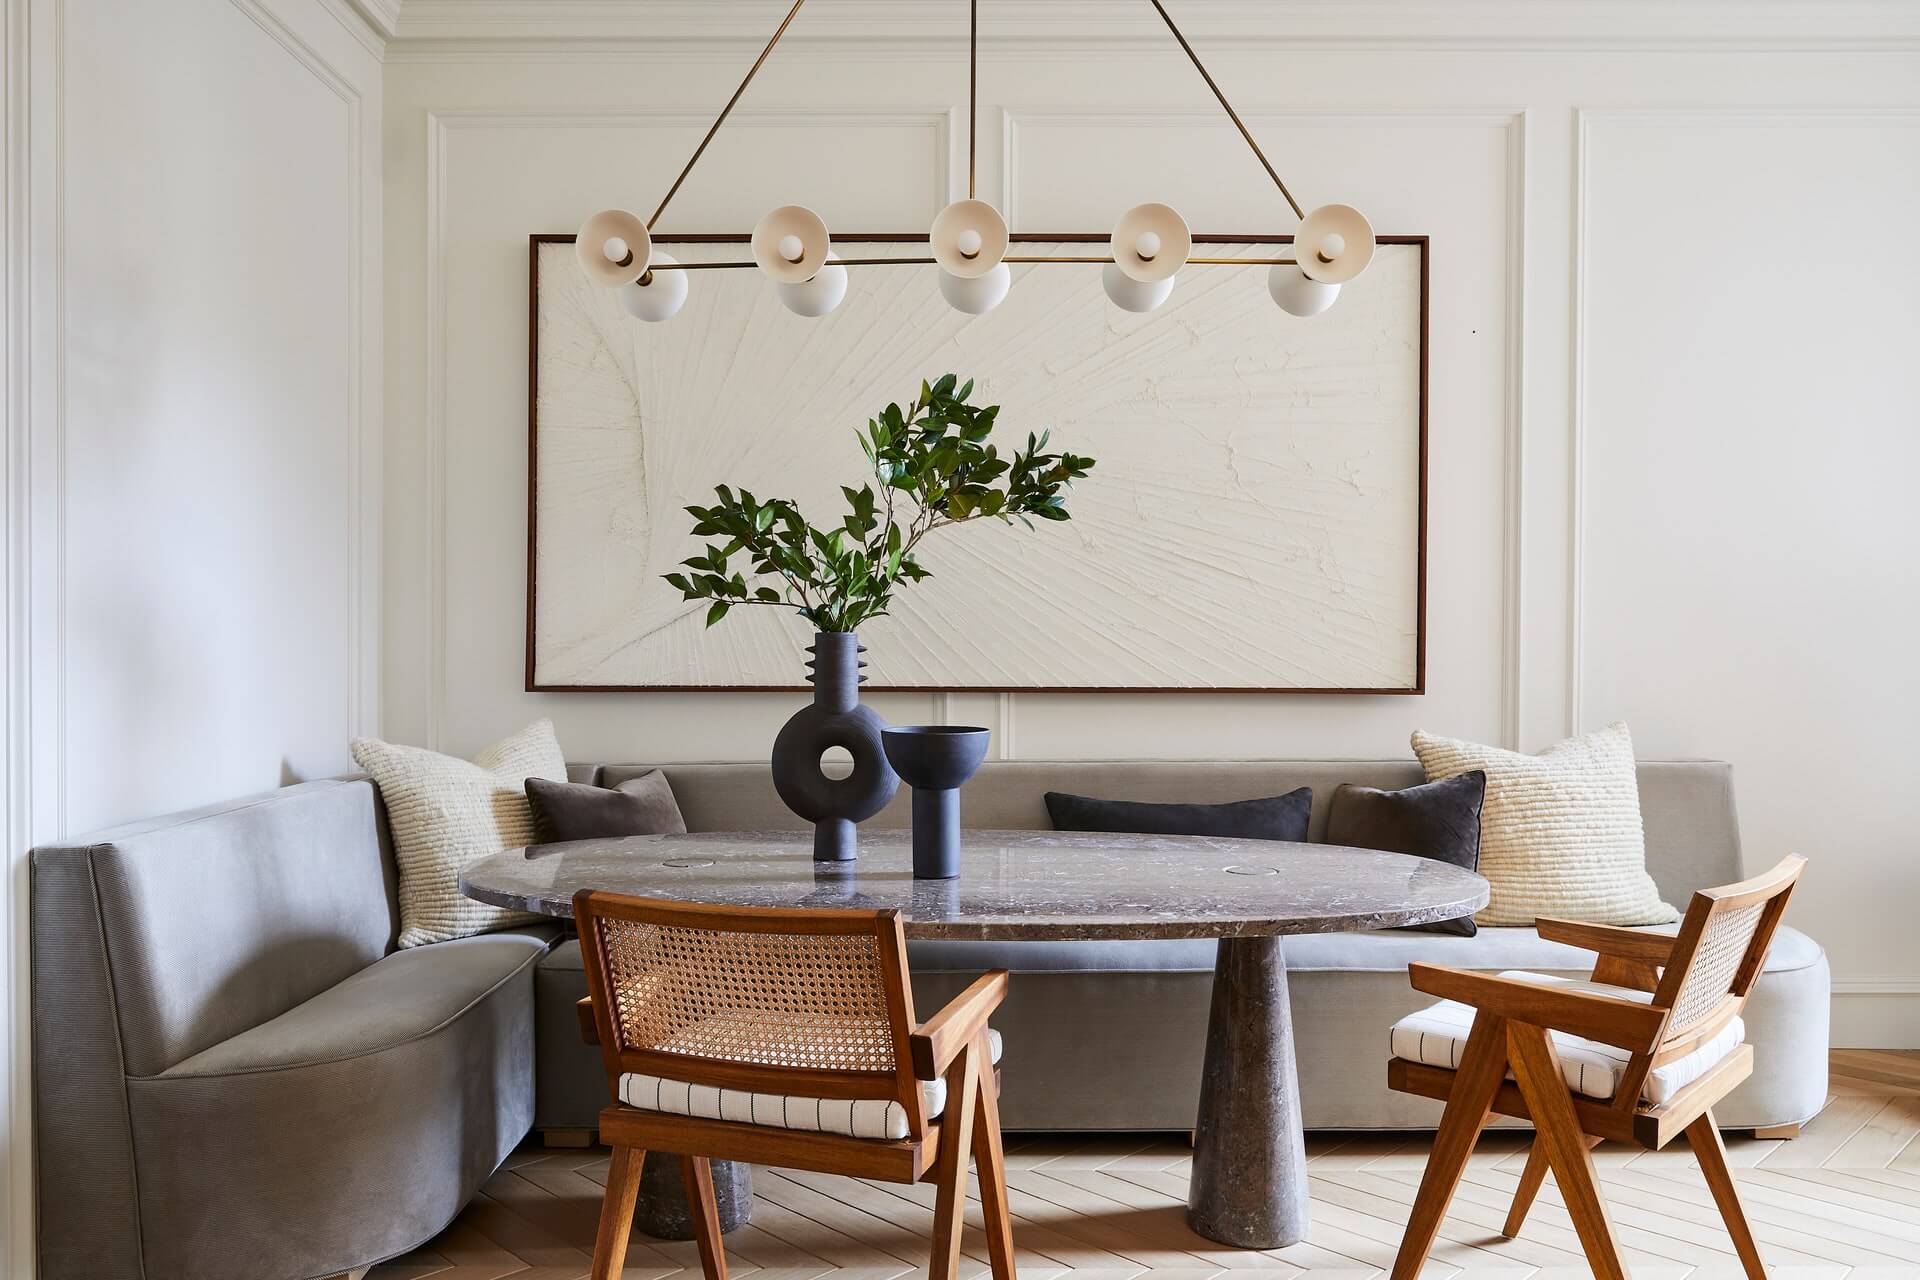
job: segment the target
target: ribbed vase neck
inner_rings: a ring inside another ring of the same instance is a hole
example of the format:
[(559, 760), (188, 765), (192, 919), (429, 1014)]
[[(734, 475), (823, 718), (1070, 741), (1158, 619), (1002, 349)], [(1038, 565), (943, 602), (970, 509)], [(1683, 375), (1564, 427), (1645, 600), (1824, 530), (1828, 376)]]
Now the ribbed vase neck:
[(818, 632), (808, 650), (814, 655), (807, 665), (813, 670), (809, 678), (815, 687), (814, 704), (824, 710), (835, 713), (850, 712), (858, 703), (858, 688), (864, 679), (859, 670), (864, 666), (859, 657), (861, 650), (856, 633)]

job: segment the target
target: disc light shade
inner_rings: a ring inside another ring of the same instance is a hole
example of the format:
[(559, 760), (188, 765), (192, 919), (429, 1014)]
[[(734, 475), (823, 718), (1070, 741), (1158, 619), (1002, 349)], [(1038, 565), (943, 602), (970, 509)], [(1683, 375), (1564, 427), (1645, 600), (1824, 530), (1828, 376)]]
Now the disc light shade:
[(975, 315), (984, 314), (999, 304), (1006, 296), (1010, 288), (1011, 275), (1008, 265), (1002, 262), (984, 274), (971, 276), (960, 275), (944, 269), (940, 273), (940, 289), (947, 302), (958, 311)]
[(823, 317), (835, 310), (844, 299), (848, 288), (848, 275), (846, 267), (839, 264), (836, 255), (827, 262), (809, 279), (797, 282), (780, 282), (775, 287), (781, 303), (798, 316), (810, 318)]
[(1142, 313), (1151, 312), (1165, 302), (1173, 290), (1174, 280), (1171, 275), (1158, 280), (1140, 281), (1126, 274), (1116, 262), (1103, 267), (1102, 282), (1105, 292), (1114, 304), (1129, 312)]
[(1169, 279), (1184, 265), (1192, 250), (1192, 238), (1188, 225), (1177, 211), (1162, 203), (1147, 203), (1130, 208), (1118, 219), (1111, 240), (1112, 254), (1121, 271), (1134, 281), (1149, 282)]
[(933, 255), (946, 274), (965, 279), (986, 277), (1002, 264), (1009, 242), (1009, 231), (1004, 218), (992, 205), (984, 201), (970, 199), (953, 202), (944, 208), (932, 224), (929, 238)]
[(677, 259), (665, 253), (654, 253), (651, 257), (649, 274), (620, 289), (617, 296), (628, 314), (642, 321), (662, 322), (677, 314), (687, 300), (689, 291), (688, 272), (681, 270), (658, 270), (664, 265), (677, 263)]
[[(824, 221), (810, 209), (795, 204), (773, 209), (761, 218), (752, 233), (751, 246), (755, 261), (766, 274), (778, 283), (797, 284), (812, 280), (826, 262), (830, 249), (830, 237)], [(799, 254), (792, 256), (782, 250), (797, 248)]]
[[(593, 215), (584, 222), (575, 240), (576, 257), (590, 282), (602, 288), (617, 288), (633, 283), (647, 272), (651, 255), (651, 243), (646, 224), (634, 214), (623, 210), (604, 210)], [(608, 251), (612, 241), (624, 241), (625, 253), (616, 252), (609, 258)]]
[(1275, 303), (1288, 313), (1298, 317), (1310, 317), (1325, 311), (1337, 299), (1341, 285), (1320, 282), (1306, 276), (1296, 265), (1277, 264), (1270, 268), (1268, 278), (1268, 289)]
[(1358, 276), (1370, 262), (1375, 248), (1375, 235), (1368, 221), (1358, 210), (1346, 205), (1334, 204), (1319, 207), (1308, 214), (1296, 233), (1294, 247), (1301, 270), (1311, 279), (1329, 284), (1341, 284)]

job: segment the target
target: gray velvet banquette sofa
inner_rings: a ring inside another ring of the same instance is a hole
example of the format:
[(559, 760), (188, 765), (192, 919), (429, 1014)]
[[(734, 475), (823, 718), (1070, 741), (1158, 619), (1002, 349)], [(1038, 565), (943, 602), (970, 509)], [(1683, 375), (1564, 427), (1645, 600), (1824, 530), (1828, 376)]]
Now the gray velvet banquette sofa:
[[(359, 1268), (419, 1245), (447, 1223), (529, 1130), (591, 1130), (606, 1097), (598, 1053), (581, 1043), (573, 1004), (585, 992), (577, 945), (551, 924), (398, 951), (394, 865), (375, 788), (363, 778), (308, 783), (33, 851), (31, 892), (35, 1089), (41, 1270), (44, 1280), (309, 1280)], [(1133, 941), (1120, 943), (910, 943), (916, 1005), (935, 1009), (984, 968), (1009, 967), (1016, 976), (996, 1024), (1005, 1034), (1003, 1122), (1009, 1129), (1185, 1130), (1195, 1115), (1214, 943)], [(1430, 1128), (1438, 1105), (1385, 1090), (1388, 1026), (1426, 1001), (1407, 987), (1406, 963), (1417, 958), (1476, 968), (1584, 972), (1592, 957), (1516, 929), (1484, 929), (1473, 939), (1409, 932), (1294, 937), (1286, 940), (1306, 1125), (1317, 1128)], [(1314, 835), (1340, 781), (1399, 788), (1421, 781), (1416, 764), (1399, 762), (989, 762), (965, 789), (962, 819), (970, 826), (1046, 828), (1045, 791), (1203, 803), (1314, 788)], [(1746, 1013), (1756, 1072), (1718, 1112), (1728, 1128), (1790, 1125), (1813, 1116), (1825, 1100), (1829, 976), (1820, 947), (1784, 926)], [(1643, 762), (1638, 773), (1651, 871), (1676, 906), (1695, 888), (1740, 878), (1730, 767), (1713, 762)], [(691, 829), (794, 828), (762, 764), (664, 766)], [(575, 765), (575, 780), (616, 784), (643, 766)], [(908, 826), (906, 789), (872, 825)]]

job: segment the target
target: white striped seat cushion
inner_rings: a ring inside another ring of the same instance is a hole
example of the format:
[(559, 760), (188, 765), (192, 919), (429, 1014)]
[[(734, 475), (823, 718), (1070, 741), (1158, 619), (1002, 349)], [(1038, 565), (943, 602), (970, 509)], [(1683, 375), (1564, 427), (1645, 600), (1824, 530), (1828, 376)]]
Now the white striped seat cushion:
[[(619, 1099), (630, 1107), (669, 1114), (879, 1140), (904, 1140), (908, 1135), (907, 1115), (899, 1101), (874, 1099), (849, 1100), (762, 1093), (695, 1084), (634, 1072), (620, 1076)], [(934, 1119), (943, 1112), (947, 1089), (944, 1079), (921, 1083), (927, 1119)], [(1004, 1045), (999, 1031), (988, 1030), (992, 1062), (999, 1063)]]
[[(1389, 1047), (1393, 1057), (1449, 1069), (1458, 1068), (1475, 1017), (1473, 1007), (1453, 1001), (1443, 1001), (1399, 1020), (1392, 1028)], [(1632, 1055), (1627, 1050), (1553, 1030), (1550, 1034), (1568, 1087), (1580, 1095), (1601, 1100), (1611, 1099)], [(1737, 1017), (1694, 1052), (1650, 1071), (1641, 1094), (1646, 1102), (1657, 1105), (1703, 1075), (1744, 1041), (1744, 1025)], [(1559, 986), (1645, 1003), (1652, 1001), (1649, 993), (1581, 980), (1521, 971), (1506, 971), (1501, 978)]]

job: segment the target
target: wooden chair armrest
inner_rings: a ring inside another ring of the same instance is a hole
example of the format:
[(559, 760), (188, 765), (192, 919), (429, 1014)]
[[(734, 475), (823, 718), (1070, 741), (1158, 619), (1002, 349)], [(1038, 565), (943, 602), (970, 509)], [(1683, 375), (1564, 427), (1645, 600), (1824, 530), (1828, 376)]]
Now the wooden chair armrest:
[(910, 1049), (917, 1079), (938, 1080), (953, 1059), (965, 1045), (984, 1032), (989, 1017), (1005, 998), (1009, 980), (1008, 970), (994, 970), (982, 976), (930, 1018), (926, 1019), (910, 1037)]
[(1635, 1052), (1651, 1052), (1664, 1028), (1668, 1011), (1642, 1003), (1573, 989), (1415, 962), (1408, 967), (1413, 988), (1465, 1004), (1510, 1020), (1561, 1031)]
[(576, 1003), (576, 1012), (584, 1042), (591, 1045), (599, 1045), (598, 1029), (590, 997), (582, 997)]
[(1535, 920), (1535, 927), (1540, 937), (1599, 953), (1663, 966), (1667, 964), (1677, 940), (1676, 936), (1647, 933), (1611, 926), (1546, 918)]

